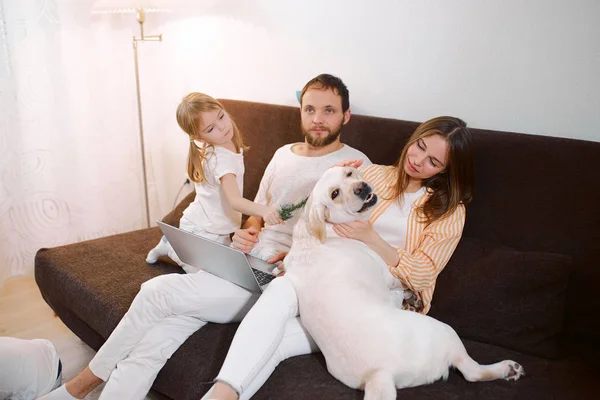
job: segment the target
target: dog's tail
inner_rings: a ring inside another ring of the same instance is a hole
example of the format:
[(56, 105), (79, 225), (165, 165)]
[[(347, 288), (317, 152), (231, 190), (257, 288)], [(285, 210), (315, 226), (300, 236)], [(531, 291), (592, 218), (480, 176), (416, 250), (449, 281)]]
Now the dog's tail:
[(396, 386), (392, 375), (388, 372), (380, 370), (377, 370), (366, 374), (364, 381), (365, 381), (364, 389), (365, 393), (364, 400), (396, 400)]

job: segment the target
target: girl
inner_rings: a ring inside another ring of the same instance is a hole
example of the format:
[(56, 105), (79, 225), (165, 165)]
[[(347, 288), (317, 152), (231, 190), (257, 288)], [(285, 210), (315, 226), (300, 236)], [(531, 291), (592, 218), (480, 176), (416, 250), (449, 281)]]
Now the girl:
[[(148, 263), (154, 263), (159, 256), (167, 255), (183, 267), (188, 274), (165, 274), (145, 282), (122, 320), (88, 365), (64, 385), (40, 398), (44, 400), (75, 399), (84, 397), (102, 382), (107, 382), (99, 399), (143, 399), (149, 390), (157, 374), (176, 349), (193, 333), (209, 322), (226, 323), (239, 320), (254, 302), (258, 294), (246, 290), (230, 282), (182, 263), (164, 238), (147, 256)], [(243, 155), (244, 145), (238, 129), (217, 99), (201, 93), (189, 93), (179, 104), (176, 115), (178, 124), (189, 137), (188, 173), (191, 180), (195, 182), (196, 198), (185, 211), (180, 223), (182, 229), (224, 244), (230, 244), (229, 234), (240, 227), (242, 213), (264, 218), (268, 225), (282, 222), (276, 209), (251, 202), (241, 197), (244, 171)]]
[[(195, 185), (196, 198), (184, 212), (180, 222), (181, 229), (226, 245), (230, 244), (230, 234), (241, 226), (241, 213), (264, 218), (266, 224), (274, 225), (283, 222), (276, 209), (252, 202), (242, 197), (244, 168), (243, 151), (247, 149), (237, 126), (217, 100), (205, 94), (194, 92), (185, 96), (177, 108), (176, 116), (179, 126), (189, 136), (190, 146), (188, 157), (188, 175)], [(167, 255), (188, 273), (197, 272), (197, 269), (181, 262), (164, 236), (157, 245), (149, 252), (146, 261), (150, 264), (156, 263), (158, 257)]]
[[(437, 277), (449, 260), (460, 239), (465, 220), (465, 205), (471, 201), (473, 184), (473, 158), (470, 133), (461, 119), (449, 117), (438, 117), (421, 124), (412, 135), (396, 163), (391, 166), (372, 165), (363, 169), (363, 177), (371, 184), (381, 200), (375, 207), (369, 221), (357, 221), (333, 226), (333, 230), (340, 236), (362, 241), (377, 253), (388, 265), (398, 287), (408, 288), (409, 294), (403, 302), (400, 298), (401, 307), (426, 314), (430, 308)], [(319, 351), (315, 343), (304, 329), (298, 315), (298, 303), (293, 285), (285, 275), (273, 281), (244, 319), (237, 331), (224, 364), (217, 378), (217, 383), (203, 398), (218, 399), (250, 398), (262, 385), (280, 362), (289, 357)], [(340, 164), (358, 167), (362, 162), (354, 160)]]

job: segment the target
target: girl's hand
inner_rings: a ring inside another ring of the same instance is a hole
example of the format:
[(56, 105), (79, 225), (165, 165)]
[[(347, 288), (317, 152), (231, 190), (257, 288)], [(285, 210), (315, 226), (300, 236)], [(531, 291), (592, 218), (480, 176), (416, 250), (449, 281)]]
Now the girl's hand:
[(337, 224), (333, 224), (333, 229), (335, 233), (344, 238), (348, 238), (358, 240), (362, 242), (367, 244), (373, 240), (377, 235), (372, 225), (368, 220), (364, 221), (357, 220), (349, 223)]
[(284, 223), (284, 221), (281, 217), (278, 210), (274, 208), (269, 208), (272, 210), (263, 216), (266, 225), (275, 225), (279, 224)]
[(358, 168), (363, 164), (363, 160), (361, 159), (356, 159), (352, 160), (347, 160), (341, 161), (332, 166), (334, 167), (336, 166), (343, 167), (349, 167)]

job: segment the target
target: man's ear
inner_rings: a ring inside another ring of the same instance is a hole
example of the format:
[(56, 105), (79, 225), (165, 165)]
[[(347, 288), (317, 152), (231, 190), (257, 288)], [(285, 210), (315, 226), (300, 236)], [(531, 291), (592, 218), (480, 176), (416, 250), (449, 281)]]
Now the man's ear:
[(308, 217), (307, 224), (308, 229), (309, 233), (316, 237), (322, 244), (326, 237), (325, 214), (325, 206), (321, 203), (314, 203), (310, 197), (306, 205)]
[(344, 114), (343, 125), (347, 124), (349, 121), (351, 117), (351, 112), (350, 107)]

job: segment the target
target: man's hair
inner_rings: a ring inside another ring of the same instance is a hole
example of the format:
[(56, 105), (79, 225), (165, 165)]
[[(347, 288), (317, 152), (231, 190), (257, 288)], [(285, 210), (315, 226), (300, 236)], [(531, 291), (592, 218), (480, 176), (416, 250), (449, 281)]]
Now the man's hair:
[(325, 90), (330, 89), (336, 94), (340, 96), (342, 101), (342, 111), (345, 112), (349, 109), (349, 92), (346, 86), (343, 81), (339, 78), (335, 76), (328, 74), (321, 74), (316, 77), (312, 79), (306, 84), (302, 90), (300, 98), (300, 103), (302, 104), (303, 97), (306, 91), (309, 89)]

